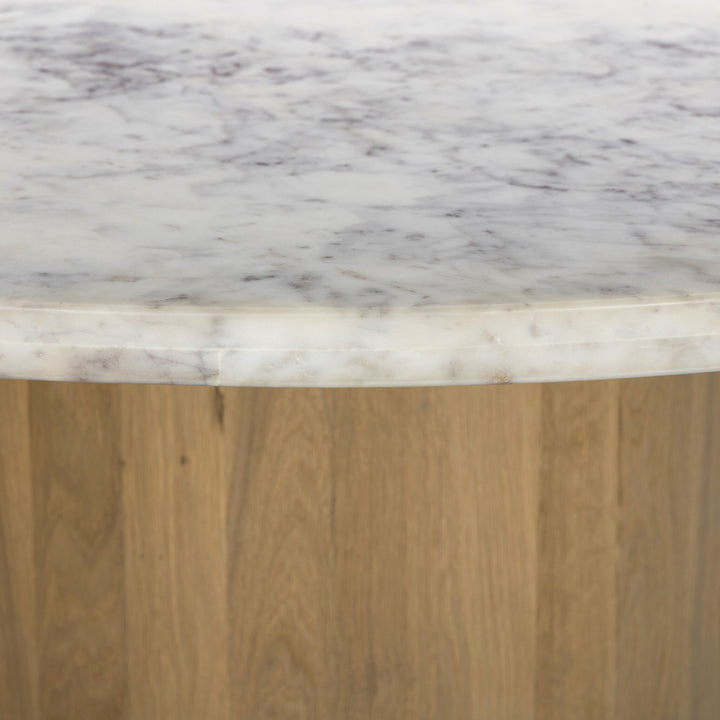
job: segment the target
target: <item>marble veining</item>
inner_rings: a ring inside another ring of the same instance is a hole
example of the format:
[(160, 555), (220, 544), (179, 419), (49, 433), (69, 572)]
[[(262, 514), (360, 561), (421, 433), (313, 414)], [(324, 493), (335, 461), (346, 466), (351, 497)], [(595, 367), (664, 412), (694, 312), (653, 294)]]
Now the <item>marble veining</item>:
[(0, 0), (0, 376), (97, 381), (319, 386), (456, 384), (613, 377), (720, 369), (720, 6), (713, 0), (482, 0), (309, 0), (159, 0)]

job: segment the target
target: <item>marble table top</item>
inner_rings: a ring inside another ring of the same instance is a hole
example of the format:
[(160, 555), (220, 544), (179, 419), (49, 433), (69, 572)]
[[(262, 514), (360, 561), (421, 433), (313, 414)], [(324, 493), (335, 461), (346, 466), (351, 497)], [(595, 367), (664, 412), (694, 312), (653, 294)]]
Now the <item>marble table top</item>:
[(0, 0), (0, 376), (62, 380), (296, 386), (420, 385), (568, 380), (720, 370), (720, 5), (714, 0), (302, 0)]

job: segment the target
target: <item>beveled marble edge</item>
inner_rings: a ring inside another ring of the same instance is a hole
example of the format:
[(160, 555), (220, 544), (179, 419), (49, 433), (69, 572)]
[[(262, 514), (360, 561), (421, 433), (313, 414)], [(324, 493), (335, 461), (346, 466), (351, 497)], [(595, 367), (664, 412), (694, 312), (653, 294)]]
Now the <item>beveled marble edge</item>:
[(307, 311), (198, 309), (167, 311), (71, 307), (55, 308), (0, 307), (0, 377), (62, 381), (308, 387), (403, 386), (483, 384), (582, 380), (699, 372), (720, 370), (720, 296), (691, 299), (540, 306), (415, 308), (398, 311), (356, 311), (315, 308)]

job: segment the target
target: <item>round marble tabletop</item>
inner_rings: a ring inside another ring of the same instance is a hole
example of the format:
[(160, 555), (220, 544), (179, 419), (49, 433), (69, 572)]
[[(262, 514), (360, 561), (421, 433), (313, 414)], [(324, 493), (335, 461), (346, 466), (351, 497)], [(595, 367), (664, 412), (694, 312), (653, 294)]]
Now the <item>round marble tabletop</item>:
[(232, 385), (321, 386), (414, 385), (573, 380), (720, 369), (720, 9), (716, 1), (568, 0), (309, 0), (162, 0), (35, 0), (31, 3), (0, 1), (0, 376), (21, 378)]

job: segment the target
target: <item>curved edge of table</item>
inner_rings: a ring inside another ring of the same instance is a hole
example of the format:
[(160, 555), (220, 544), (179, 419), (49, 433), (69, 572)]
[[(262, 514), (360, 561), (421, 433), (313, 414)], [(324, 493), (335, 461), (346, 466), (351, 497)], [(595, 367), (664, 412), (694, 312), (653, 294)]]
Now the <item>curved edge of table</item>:
[(563, 302), (539, 305), (335, 309), (329, 308), (136, 308), (101, 306), (20, 307), (0, 305), (0, 377), (39, 380), (288, 387), (420, 386), (565, 381), (720, 371), (720, 294), (711, 297), (594, 302)]

